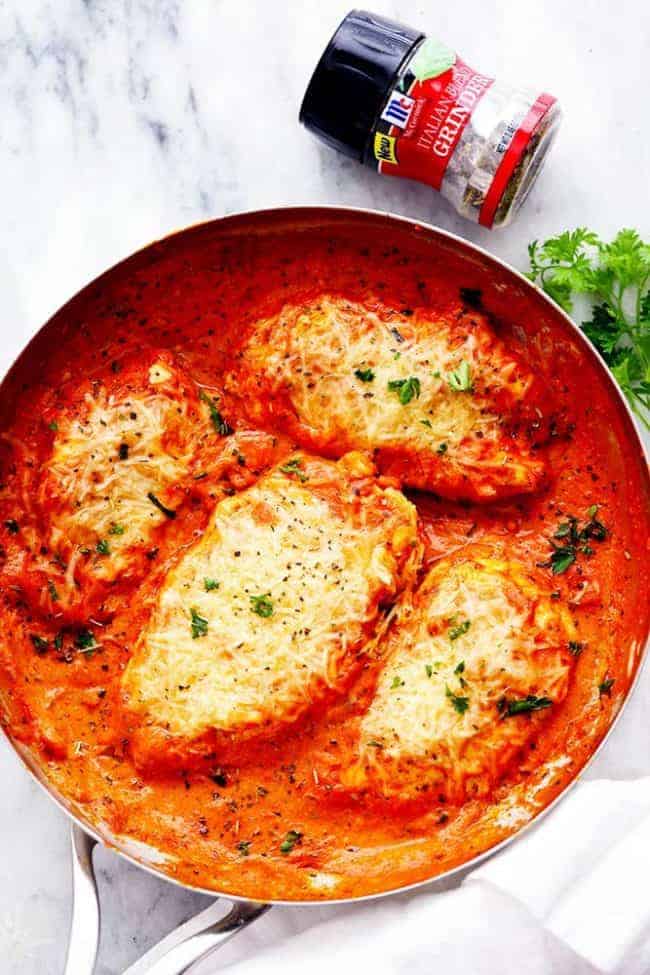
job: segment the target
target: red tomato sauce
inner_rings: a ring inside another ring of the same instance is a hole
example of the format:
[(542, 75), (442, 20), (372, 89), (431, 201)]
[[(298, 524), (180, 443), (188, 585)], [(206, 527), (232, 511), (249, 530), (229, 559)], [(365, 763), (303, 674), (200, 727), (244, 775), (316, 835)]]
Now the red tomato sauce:
[[(611, 383), (558, 313), (506, 271), (497, 271), (479, 256), (382, 217), (322, 214), (297, 220), (290, 214), (268, 218), (258, 234), (241, 232), (239, 222), (207, 224), (156, 244), (108, 272), (65, 306), (25, 352), (4, 384), (0, 421), (3, 434), (0, 509), (2, 647), (0, 689), (4, 725), (11, 738), (30, 753), (55, 791), (83, 818), (101, 832), (150, 844), (165, 856), (159, 868), (181, 882), (262, 900), (344, 898), (392, 889), (438, 875), (491, 848), (539, 813), (575, 777), (609, 728), (635, 676), (648, 628), (648, 477), (638, 445)], [(51, 634), (56, 628), (55, 610), (41, 619), (24, 595), (30, 584), (30, 552), (22, 525), (40, 525), (33, 501), (42, 465), (51, 449), (52, 433), (44, 419), (56, 414), (75, 379), (115, 382), (114, 363), (136, 362), (145, 347), (171, 351), (190, 377), (217, 389), (238, 337), (253, 318), (275, 312), (287, 299), (309, 299), (326, 291), (358, 301), (380, 299), (398, 310), (417, 306), (445, 315), (463, 288), (477, 289), (499, 335), (530, 364), (547, 388), (554, 410), (547, 452), (552, 473), (550, 485), (535, 496), (490, 506), (458, 505), (413, 492), (425, 535), (427, 565), (489, 532), (499, 533), (525, 562), (549, 559), (549, 538), (567, 515), (581, 518), (595, 504), (608, 538), (553, 581), (557, 599), (570, 605), (583, 647), (573, 670), (568, 698), (542, 725), (531, 746), (519, 755), (492, 793), (456, 806), (436, 802), (424, 808), (402, 808), (389, 802), (324, 803), (317, 756), (349, 747), (342, 729), (364, 695), (364, 674), (346, 697), (233, 763), (206, 771), (177, 768), (152, 776), (135, 768), (119, 709), (120, 678), (148, 611), (145, 594), (156, 587), (170, 559), (202, 530), (219, 498), (246, 485), (287, 450), (287, 442), (251, 432), (248, 465), (218, 470), (184, 492), (179, 517), (161, 530), (155, 559), (143, 581), (114, 590), (115, 615), (102, 623), (101, 649), (92, 654), (37, 653), (29, 637), (36, 625)], [(288, 851), (285, 843), (291, 830), (301, 835)]]

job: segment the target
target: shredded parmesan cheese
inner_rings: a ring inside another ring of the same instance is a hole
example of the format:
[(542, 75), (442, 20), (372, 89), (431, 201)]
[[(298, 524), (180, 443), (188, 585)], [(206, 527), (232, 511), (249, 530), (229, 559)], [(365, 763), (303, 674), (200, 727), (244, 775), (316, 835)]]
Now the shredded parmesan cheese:
[[(291, 722), (326, 691), (341, 688), (359, 664), (359, 652), (381, 627), (380, 604), (393, 601), (414, 570), (417, 558), (415, 509), (399, 492), (370, 483), (358, 497), (350, 473), (360, 460), (346, 457), (338, 464), (301, 457), (270, 472), (249, 490), (219, 503), (204, 534), (166, 578), (147, 629), (123, 679), (130, 709), (174, 735), (190, 739), (210, 730), (240, 732), (248, 727)], [(366, 483), (371, 467), (361, 459)]]
[(276, 317), (256, 323), (243, 347), (239, 369), (225, 381), (233, 396), (242, 395), (242, 406), (256, 422), (280, 421), (302, 444), (334, 454), (347, 449), (380, 450), (378, 465), (382, 469), (398, 460), (404, 483), (456, 497), (470, 497), (479, 500), (536, 488), (543, 474), (543, 464), (529, 456), (525, 447), (507, 435), (507, 424), (512, 412), (529, 394), (534, 377), (506, 351), (482, 317), (434, 320), (421, 314), (406, 318), (391, 312), (376, 313), (352, 302), (325, 297), (312, 306), (287, 305)]
[(186, 474), (196, 447), (196, 416), (194, 402), (169, 364), (155, 361), (145, 374), (148, 381), (121, 396), (110, 394), (101, 385), (86, 393), (80, 409), (60, 419), (41, 493), (41, 504), (51, 515), (50, 540), (52, 549), (67, 555), (66, 585), (72, 589), (76, 580), (80, 561), (89, 557), (94, 576), (109, 581), (128, 570), (133, 550), (148, 546), (154, 529), (165, 521), (165, 513), (151, 501), (151, 494), (162, 500), (166, 491)]
[(434, 786), (453, 799), (464, 793), (484, 792), (504, 763), (529, 736), (534, 726), (528, 713), (508, 715), (509, 702), (525, 700), (529, 695), (548, 700), (550, 707), (566, 695), (571, 658), (567, 645), (573, 631), (569, 613), (552, 603), (544, 586), (520, 564), (506, 561), (487, 541), (441, 561), (431, 571), (412, 600), (404, 604), (387, 644), (387, 657), (372, 704), (360, 724), (360, 763), (343, 775), (353, 787), (370, 778), (387, 794), (402, 792), (408, 796)]

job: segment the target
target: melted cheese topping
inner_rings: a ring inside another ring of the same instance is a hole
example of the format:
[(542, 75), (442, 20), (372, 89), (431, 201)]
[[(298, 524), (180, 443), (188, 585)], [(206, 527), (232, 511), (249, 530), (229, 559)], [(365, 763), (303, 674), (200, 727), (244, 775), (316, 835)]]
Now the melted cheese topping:
[(312, 306), (287, 305), (275, 318), (258, 322), (240, 352), (241, 369), (225, 383), (233, 396), (242, 395), (242, 404), (255, 422), (281, 423), (300, 443), (335, 454), (346, 449), (379, 450), (378, 467), (402, 477), (405, 483), (455, 497), (471, 497), (477, 501), (536, 488), (541, 480), (544, 465), (529, 456), (525, 446), (510, 438), (507, 426), (513, 412), (529, 395), (534, 378), (505, 348), (478, 314), (437, 321), (418, 313), (409, 318), (385, 311), (380, 313), (344, 300), (325, 297)]
[(148, 368), (139, 369), (117, 393), (110, 393), (101, 385), (90, 387), (77, 409), (59, 417), (51, 454), (41, 492), (41, 504), (50, 518), (50, 548), (68, 557), (67, 581), (72, 587), (82, 562), (95, 578), (111, 581), (129, 569), (134, 551), (149, 546), (155, 529), (169, 517), (152, 501), (151, 494), (162, 504), (169, 500), (167, 491), (186, 475), (195, 451), (198, 432), (196, 401), (172, 363), (159, 356)]
[[(191, 739), (211, 730), (240, 733), (248, 728), (291, 722), (327, 691), (340, 689), (360, 663), (359, 651), (382, 627), (381, 605), (389, 604), (413, 574), (418, 558), (415, 508), (393, 488), (381, 488), (370, 478), (373, 468), (360, 455), (349, 455), (337, 464), (299, 456), (271, 471), (249, 490), (219, 503), (205, 533), (164, 580), (148, 627), (123, 679), (131, 711), (173, 735)], [(140, 735), (140, 750), (148, 748)]]
[(434, 787), (451, 799), (462, 799), (466, 793), (485, 792), (513, 753), (532, 735), (535, 726), (528, 713), (509, 715), (510, 704), (531, 696), (548, 699), (553, 703), (536, 714), (545, 715), (566, 695), (571, 657), (567, 649), (573, 626), (567, 612), (554, 604), (534, 574), (513, 561), (505, 561), (494, 545), (479, 544), (441, 561), (431, 571), (411, 602), (405, 604), (387, 643), (385, 664), (372, 702), (360, 724), (360, 763), (343, 774), (344, 782), (352, 787), (370, 781), (383, 793), (411, 797)]

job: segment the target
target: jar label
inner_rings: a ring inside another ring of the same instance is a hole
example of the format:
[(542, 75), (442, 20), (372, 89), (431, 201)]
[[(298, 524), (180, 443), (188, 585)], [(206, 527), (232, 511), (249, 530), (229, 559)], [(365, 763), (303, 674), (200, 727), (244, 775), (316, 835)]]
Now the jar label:
[(432, 39), (427, 39), (415, 53), (389, 96), (374, 133), (373, 147), (378, 170), (383, 173), (411, 178), (427, 183), (439, 191), (449, 161), (475, 108), (494, 80), (473, 70), (446, 46)]

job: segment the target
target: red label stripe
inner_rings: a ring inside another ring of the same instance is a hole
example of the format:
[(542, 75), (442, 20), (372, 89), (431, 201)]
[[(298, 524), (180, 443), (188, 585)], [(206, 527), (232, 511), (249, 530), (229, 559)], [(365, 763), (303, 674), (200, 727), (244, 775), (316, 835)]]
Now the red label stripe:
[(501, 198), (514, 171), (529, 142), (534, 131), (541, 120), (556, 100), (553, 96), (545, 93), (539, 96), (523, 120), (516, 132), (498, 167), (480, 211), (479, 222), (482, 226), (491, 228)]

